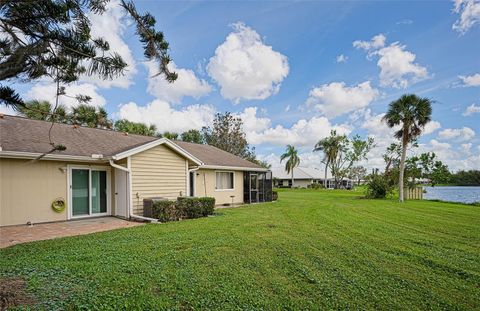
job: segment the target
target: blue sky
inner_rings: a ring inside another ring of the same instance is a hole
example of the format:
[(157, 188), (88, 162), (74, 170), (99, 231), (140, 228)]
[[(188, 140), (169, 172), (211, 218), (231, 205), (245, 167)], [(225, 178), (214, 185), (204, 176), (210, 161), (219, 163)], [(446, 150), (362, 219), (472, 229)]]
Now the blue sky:
[[(114, 1), (104, 16), (93, 20), (93, 34), (110, 40), (112, 48), (123, 56), (131, 64), (127, 75), (108, 84), (88, 77), (66, 89), (71, 93), (80, 92), (90, 94), (94, 99), (93, 104), (106, 107), (111, 116), (154, 124), (161, 130), (180, 131), (208, 124), (215, 112), (231, 111), (244, 118), (248, 141), (255, 146), (260, 157), (278, 166), (278, 158), (288, 143), (300, 148), (303, 166), (320, 167), (320, 155), (311, 152), (314, 144), (334, 128), (348, 134), (372, 135), (378, 144), (371, 154), (367, 166), (383, 168), (382, 152), (392, 140), (390, 131), (380, 121), (390, 102), (406, 92), (434, 99), (433, 119), (415, 152), (434, 151), (453, 169), (480, 169), (480, 4), (478, 0), (449, 1), (356, 1), (352, 2), (302, 1), (227, 2), (177, 1), (173, 2), (135, 1), (138, 11), (148, 11), (156, 17), (159, 29), (163, 30), (170, 45), (170, 52), (180, 79), (170, 86), (159, 78), (151, 79), (156, 68), (145, 63), (141, 47), (130, 24)], [(17, 86), (25, 97), (52, 100), (54, 92), (51, 83), (45, 82)], [(74, 103), (65, 98), (64, 103), (71, 107)]]

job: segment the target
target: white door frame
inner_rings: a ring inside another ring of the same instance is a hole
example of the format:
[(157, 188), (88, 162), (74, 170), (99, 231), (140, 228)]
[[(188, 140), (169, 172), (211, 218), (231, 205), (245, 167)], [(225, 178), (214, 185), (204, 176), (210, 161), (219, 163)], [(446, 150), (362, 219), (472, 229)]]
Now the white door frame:
[[(115, 184), (115, 216), (123, 217), (128, 218), (129, 216), (129, 197), (130, 199), (129, 190), (129, 173), (123, 170), (116, 168), (114, 168)], [(120, 215), (118, 211), (121, 209), (118, 206), (119, 201), (118, 197), (123, 194), (118, 190), (118, 180), (119, 180), (117, 172), (120, 174), (125, 174), (125, 189), (123, 189), (125, 197), (125, 215)]]
[[(68, 220), (73, 219), (77, 219), (111, 215), (111, 194), (112, 196), (111, 187), (111, 170), (110, 166), (86, 165), (67, 165), (67, 178), (68, 200), (67, 207), (68, 213)], [(72, 169), (78, 169), (89, 170), (89, 214), (85, 215), (73, 216), (72, 183)], [(106, 171), (106, 188), (107, 195), (106, 199), (107, 203), (107, 213), (92, 213), (91, 209), (92, 207), (92, 200), (90, 188), (91, 188), (91, 171), (93, 170)]]

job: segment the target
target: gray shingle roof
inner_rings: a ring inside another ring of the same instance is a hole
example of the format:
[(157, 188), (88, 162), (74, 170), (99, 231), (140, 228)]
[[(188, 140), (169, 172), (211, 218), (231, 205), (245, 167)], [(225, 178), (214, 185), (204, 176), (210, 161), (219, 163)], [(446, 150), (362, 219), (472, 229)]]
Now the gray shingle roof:
[[(52, 141), (56, 144), (62, 144), (68, 148), (64, 151), (54, 153), (58, 154), (90, 157), (94, 154), (101, 154), (106, 158), (158, 139), (157, 137), (137, 135), (131, 134), (127, 135), (121, 132), (62, 124), (54, 124), (52, 131)], [(36, 120), (15, 116), (4, 115), (0, 119), (0, 146), (2, 151), (8, 151), (38, 153), (48, 153), (52, 148), (49, 142), (48, 134), (51, 124), (50, 122)], [(202, 161), (205, 165), (250, 168), (261, 168), (258, 165), (212, 146), (189, 143), (181, 141), (174, 141), (178, 146)]]
[(250, 168), (262, 168), (256, 164), (234, 155), (230, 153), (215, 147), (214, 146), (198, 144), (180, 141), (174, 141), (174, 143), (178, 145), (185, 150), (196, 157), (200, 160), (206, 165), (219, 166), (239, 167)]

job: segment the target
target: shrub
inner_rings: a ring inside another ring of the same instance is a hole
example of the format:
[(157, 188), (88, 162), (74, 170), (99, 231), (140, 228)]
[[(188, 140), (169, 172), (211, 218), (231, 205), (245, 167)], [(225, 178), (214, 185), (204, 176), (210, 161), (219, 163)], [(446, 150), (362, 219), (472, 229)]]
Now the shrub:
[(204, 216), (212, 215), (214, 213), (215, 203), (215, 198), (211, 197), (202, 197), (198, 199), (201, 206), (202, 214)]
[(392, 194), (393, 188), (393, 187), (387, 178), (382, 175), (379, 175), (375, 174), (370, 176), (366, 185), (366, 197), (368, 198), (372, 198), (376, 199), (381, 198), (386, 198), (388, 194), (389, 195)]
[(314, 189), (316, 190), (324, 188), (323, 185), (324, 184), (317, 183), (314, 183), (310, 184), (306, 187), (310, 189)]
[(179, 197), (176, 202), (167, 200), (154, 202), (152, 210), (152, 217), (157, 219), (162, 222), (179, 220), (180, 219), (190, 219), (208, 216), (214, 213), (215, 199), (210, 197), (195, 198), (191, 197)]
[(278, 199), (278, 192), (276, 191), (272, 191), (272, 201), (277, 201)]
[(165, 201), (156, 201), (153, 203), (152, 212), (152, 217), (162, 222), (177, 220), (178, 220), (180, 216), (179, 217), (178, 212), (175, 206), (175, 201), (167, 200), (163, 200)]

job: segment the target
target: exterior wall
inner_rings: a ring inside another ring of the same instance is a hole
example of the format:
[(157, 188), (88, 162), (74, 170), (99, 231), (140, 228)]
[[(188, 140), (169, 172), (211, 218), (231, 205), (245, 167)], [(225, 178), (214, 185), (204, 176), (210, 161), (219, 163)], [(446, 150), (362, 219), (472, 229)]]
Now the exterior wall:
[(294, 179), (293, 187), (303, 188), (307, 188), (308, 185), (312, 184), (313, 181), (309, 179), (304, 179), (298, 180)]
[(43, 161), (31, 162), (30, 160), (10, 159), (0, 158), (0, 226), (11, 225), (25, 224), (30, 221), (34, 223), (66, 220), (68, 214), (67, 210), (69, 207), (60, 213), (55, 212), (51, 207), (51, 204), (54, 199), (61, 197), (67, 202), (67, 163), (63, 162), (49, 161)]
[(165, 197), (169, 199), (176, 199), (178, 196), (187, 195), (187, 183), (188, 163), (185, 158), (163, 145), (158, 146), (137, 154), (131, 157), (131, 192), (133, 204), (133, 212), (137, 215), (143, 215), (143, 199), (153, 197)]
[(234, 195), (235, 196), (233, 202), (237, 204), (239, 203), (243, 203), (243, 171), (234, 171), (234, 190), (215, 190), (216, 182), (216, 171), (223, 171), (221, 170), (201, 169), (196, 171), (195, 190), (195, 197), (202, 197), (206, 196), (211, 197), (215, 197), (217, 205), (226, 204), (231, 204), (232, 200), (231, 196)]
[[(294, 179), (293, 187), (303, 188), (307, 188), (307, 186), (313, 183), (313, 180), (307, 179)], [(278, 185), (278, 186), (283, 187), (288, 187), (291, 180), (292, 179), (277, 179)]]

